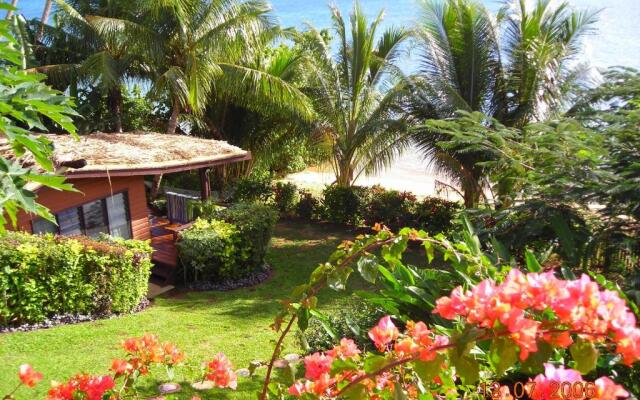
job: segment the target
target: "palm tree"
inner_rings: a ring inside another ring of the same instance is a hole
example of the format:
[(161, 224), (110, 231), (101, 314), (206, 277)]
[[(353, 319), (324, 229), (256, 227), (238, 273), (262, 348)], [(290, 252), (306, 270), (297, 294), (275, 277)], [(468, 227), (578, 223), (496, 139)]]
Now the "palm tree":
[(41, 22), (41, 26), (39, 29), (35, 39), (35, 42), (39, 42), (44, 34), (44, 30), (46, 25), (48, 22), (49, 17), (52, 7), (53, 0), (46, 0), (43, 10), (42, 16), (40, 22)]
[(141, 25), (131, 21), (102, 20), (102, 31), (112, 33), (119, 32), (153, 50), (147, 53), (147, 61), (153, 78), (153, 92), (168, 99), (171, 107), (171, 115), (166, 129), (167, 133), (175, 133), (179, 117), (183, 113), (201, 117), (212, 97), (227, 92), (237, 97), (239, 92), (261, 97), (263, 103), (283, 104), (310, 119), (312, 111), (307, 98), (294, 86), (264, 71), (243, 65), (243, 57), (250, 49), (264, 44), (265, 36), (272, 37), (279, 29), (271, 18), (269, 6), (261, 0), (251, 1), (216, 0), (211, 1), (197, 0), (145, 0), (139, 8), (147, 18)]
[(77, 84), (90, 86), (99, 85), (107, 97), (107, 106), (113, 116), (114, 127), (117, 132), (122, 132), (122, 112), (123, 102), (122, 89), (128, 79), (139, 76), (138, 70), (142, 58), (136, 53), (137, 43), (129, 38), (113, 35), (102, 29), (104, 19), (129, 18), (133, 12), (130, 3), (122, 0), (109, 2), (105, 7), (86, 0), (56, 0), (57, 9), (56, 14), (58, 25), (54, 27), (47, 26), (44, 20), (39, 23), (34, 43), (43, 61), (48, 61), (35, 68), (48, 74), (50, 80), (62, 82), (70, 86), (72, 95), (77, 93)]
[(347, 24), (336, 7), (331, 7), (333, 29), (337, 37), (337, 53), (332, 54), (327, 41), (321, 33), (312, 28), (311, 32), (315, 35), (314, 50), (316, 61), (313, 72), (316, 83), (310, 91), (318, 115), (317, 130), (330, 137), (332, 150), (332, 164), (336, 178), (336, 185), (349, 186), (364, 172), (370, 172), (387, 165), (406, 143), (407, 123), (397, 115), (399, 102), (404, 89), (401, 83), (396, 83), (392, 78), (399, 72), (395, 64), (401, 52), (401, 45), (408, 35), (404, 29), (391, 28), (384, 31), (376, 42), (378, 28), (383, 15), (381, 11), (370, 25), (358, 2), (355, 2), (349, 21), (351, 33), (349, 37)]
[[(497, 16), (491, 15), (482, 4), (473, 0), (426, 0), (423, 4), (423, 12), (416, 30), (416, 38), (419, 57), (417, 74), (408, 79), (412, 94), (407, 105), (408, 116), (417, 122), (435, 118), (453, 118), (458, 110), (470, 112), (478, 111), (508, 126), (520, 127), (531, 121), (543, 119), (555, 112), (559, 112), (569, 95), (566, 91), (572, 80), (580, 76), (570, 63), (579, 51), (581, 39), (592, 29), (597, 13), (572, 10), (566, 2), (552, 7), (550, 0), (537, 0), (530, 10), (524, 1), (515, 1), (501, 9)], [(465, 205), (471, 207), (477, 204), (485, 186), (482, 162), (487, 161), (486, 153), (442, 145), (449, 137), (446, 132), (434, 130), (429, 123), (414, 131), (414, 138), (418, 147), (432, 166), (440, 173), (447, 176), (462, 189)]]

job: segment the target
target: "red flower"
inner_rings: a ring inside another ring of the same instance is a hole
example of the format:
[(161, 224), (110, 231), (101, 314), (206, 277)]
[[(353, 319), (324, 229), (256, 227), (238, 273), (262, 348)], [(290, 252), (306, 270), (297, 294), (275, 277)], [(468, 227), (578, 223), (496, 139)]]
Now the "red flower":
[(19, 378), (21, 382), (25, 385), (29, 387), (34, 387), (37, 383), (43, 379), (43, 373), (37, 372), (33, 369), (31, 365), (27, 364), (22, 364), (19, 368)]
[(128, 361), (120, 359), (114, 359), (112, 362), (112, 366), (110, 370), (114, 372), (116, 376), (122, 376), (120, 375), (130, 374), (134, 369), (133, 367)]
[(333, 357), (319, 353), (315, 353), (305, 357), (304, 361), (305, 367), (305, 378), (312, 380), (318, 379), (321, 375), (329, 372), (333, 361)]
[(101, 400), (106, 392), (114, 388), (115, 384), (113, 380), (110, 376), (93, 376), (84, 374), (80, 374), (73, 377), (67, 382), (62, 384), (53, 382), (48, 394), (47, 400), (73, 400), (77, 397), (75, 393), (82, 393), (87, 400)]
[(214, 382), (215, 386), (219, 388), (230, 388), (235, 390), (237, 387), (237, 376), (233, 369), (232, 364), (224, 354), (218, 353), (207, 365), (207, 371), (206, 378)]

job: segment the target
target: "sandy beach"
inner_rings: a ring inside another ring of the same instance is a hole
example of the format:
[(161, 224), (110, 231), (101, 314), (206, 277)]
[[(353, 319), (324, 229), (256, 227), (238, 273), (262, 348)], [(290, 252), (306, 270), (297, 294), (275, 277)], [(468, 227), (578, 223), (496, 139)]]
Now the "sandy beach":
[[(430, 196), (446, 198), (452, 200), (459, 200), (460, 198), (456, 193), (437, 184), (438, 181), (447, 183), (447, 179), (437, 175), (427, 168), (427, 162), (414, 150), (410, 149), (394, 161), (391, 166), (378, 174), (359, 177), (355, 184), (363, 186), (379, 185), (385, 188), (400, 191), (409, 191), (420, 197)], [(321, 188), (332, 183), (335, 179), (332, 168), (328, 165), (323, 167), (312, 167), (300, 172), (288, 175), (285, 180), (292, 182), (301, 187), (314, 188)]]

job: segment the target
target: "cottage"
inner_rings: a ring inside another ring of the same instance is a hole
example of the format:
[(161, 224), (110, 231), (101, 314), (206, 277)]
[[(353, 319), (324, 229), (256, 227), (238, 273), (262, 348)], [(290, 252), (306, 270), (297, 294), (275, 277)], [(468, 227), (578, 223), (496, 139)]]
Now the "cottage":
[[(151, 239), (156, 252), (153, 260), (162, 266), (174, 267), (177, 262), (173, 242), (175, 235), (175, 224), (163, 219), (154, 219), (149, 213), (145, 188), (145, 177), (192, 170), (199, 170), (201, 179), (201, 198), (206, 199), (211, 194), (207, 172), (212, 167), (251, 159), (250, 153), (223, 141), (210, 140), (183, 135), (172, 135), (144, 132), (127, 133), (96, 133), (82, 136), (78, 140), (69, 135), (46, 135), (54, 145), (53, 161), (58, 171), (66, 176), (79, 192), (63, 192), (44, 187), (34, 187), (38, 197), (38, 202), (47, 207), (56, 217), (57, 225), (31, 214), (21, 213), (18, 218), (18, 229), (34, 233), (50, 232), (68, 236), (75, 235), (97, 236), (101, 233), (108, 233), (115, 236), (145, 240)], [(34, 161), (27, 158), (20, 161), (26, 166), (32, 165)]]

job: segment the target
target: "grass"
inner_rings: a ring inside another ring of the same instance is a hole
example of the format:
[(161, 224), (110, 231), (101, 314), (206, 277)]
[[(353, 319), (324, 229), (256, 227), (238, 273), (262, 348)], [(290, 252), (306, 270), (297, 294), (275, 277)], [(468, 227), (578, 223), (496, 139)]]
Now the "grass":
[[(17, 398), (44, 398), (51, 380), (63, 381), (75, 372), (106, 373), (113, 358), (123, 357), (119, 344), (121, 340), (148, 332), (157, 334), (161, 340), (174, 342), (186, 353), (188, 363), (195, 365), (223, 351), (238, 368), (247, 367), (252, 360), (266, 360), (270, 355), (276, 335), (269, 327), (280, 308), (278, 300), (286, 296), (294, 286), (307, 281), (312, 270), (321, 262), (325, 261), (341, 240), (354, 237), (353, 233), (331, 227), (287, 222), (278, 225), (267, 261), (274, 267), (274, 274), (269, 281), (255, 287), (226, 292), (185, 293), (154, 300), (152, 306), (139, 314), (25, 333), (0, 334), (0, 395), (10, 392), (17, 382), (17, 369), (21, 363), (30, 363), (45, 375), (45, 381), (32, 390), (21, 388), (16, 394)], [(216, 391), (198, 394), (203, 398), (254, 399), (260, 386), (261, 376), (240, 379), (238, 392)], [(349, 294), (326, 291), (319, 296), (324, 307), (337, 307)], [(300, 351), (293, 339), (287, 341), (284, 354)], [(177, 396), (166, 396), (167, 399), (190, 398), (188, 390)], [(147, 385), (149, 394), (153, 394), (154, 385), (148, 380), (141, 385)], [(186, 379), (197, 374), (195, 368), (187, 371)], [(180, 381), (186, 378), (178, 373), (174, 379)], [(156, 371), (158, 377), (164, 377), (164, 371)]]

